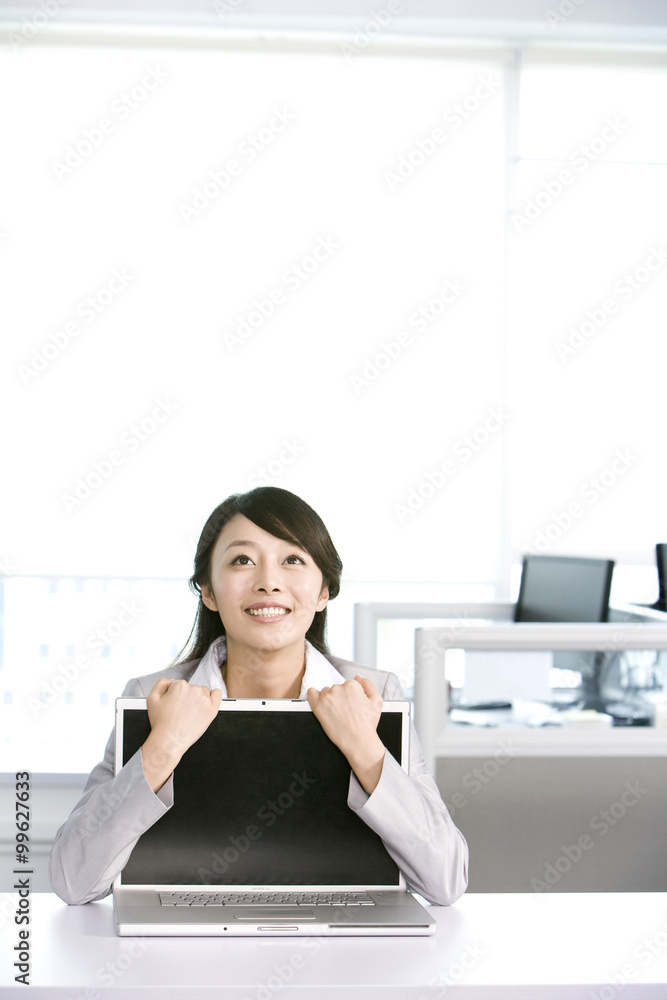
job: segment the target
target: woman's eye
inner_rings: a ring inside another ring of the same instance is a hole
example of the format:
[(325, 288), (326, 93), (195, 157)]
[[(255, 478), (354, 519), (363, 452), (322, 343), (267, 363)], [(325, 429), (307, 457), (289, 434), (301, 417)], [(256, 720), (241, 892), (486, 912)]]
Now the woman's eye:
[[(251, 557), (243, 554), (239, 554), (231, 561), (231, 565), (248, 565), (253, 564)], [(293, 565), (298, 564), (305, 564), (305, 558), (295, 553), (285, 558), (285, 563)]]

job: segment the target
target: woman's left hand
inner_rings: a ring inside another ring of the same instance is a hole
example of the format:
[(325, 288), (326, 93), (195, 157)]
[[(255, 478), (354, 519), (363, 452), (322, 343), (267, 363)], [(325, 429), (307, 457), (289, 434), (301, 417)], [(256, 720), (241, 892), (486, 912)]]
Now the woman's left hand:
[(314, 688), (308, 689), (307, 696), (313, 712), (327, 735), (341, 750), (349, 762), (363, 788), (370, 794), (376, 787), (382, 771), (385, 749), (376, 731), (383, 704), (382, 697), (369, 679), (356, 675), (355, 679), (318, 690)]

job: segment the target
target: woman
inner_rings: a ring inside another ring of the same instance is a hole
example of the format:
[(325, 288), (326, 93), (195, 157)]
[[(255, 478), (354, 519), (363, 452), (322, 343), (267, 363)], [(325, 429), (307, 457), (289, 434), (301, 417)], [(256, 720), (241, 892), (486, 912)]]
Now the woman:
[(286, 490), (262, 486), (245, 494), (231, 496), (212, 512), (199, 539), (190, 585), (200, 598), (191, 636), (175, 664), (164, 672), (130, 680), (122, 694), (126, 697), (146, 697), (151, 731), (144, 744), (114, 778), (114, 733), (109, 740), (103, 761), (93, 769), (79, 803), (57, 834), (51, 854), (51, 880), (54, 891), (67, 903), (83, 903), (107, 896), (116, 875), (123, 869), (138, 838), (173, 805), (173, 771), (186, 750), (204, 733), (216, 715), (222, 698), (306, 698), (323, 729), (346, 757), (351, 768), (348, 804), (380, 837), (412, 887), (437, 904), (451, 904), (466, 890), (468, 847), (449, 815), (431, 775), (427, 774), (416, 734), (412, 731), (409, 776), (383, 747), (376, 730), (384, 699), (402, 699), (400, 684), (393, 674), (356, 665), (329, 655), (325, 640), (327, 602), (338, 594), (342, 564), (322, 520), (305, 502)]

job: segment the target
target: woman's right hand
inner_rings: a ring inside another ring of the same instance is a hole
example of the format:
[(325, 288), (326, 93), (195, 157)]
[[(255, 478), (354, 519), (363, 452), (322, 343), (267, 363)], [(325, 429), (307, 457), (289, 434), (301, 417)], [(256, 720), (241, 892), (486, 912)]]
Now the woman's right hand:
[(151, 732), (142, 747), (143, 770), (147, 781), (155, 792), (162, 787), (187, 749), (197, 741), (215, 718), (222, 698), (222, 691), (218, 689), (210, 690), (206, 686), (191, 685), (187, 681), (160, 678), (153, 687), (147, 698), (148, 715), (151, 726)]

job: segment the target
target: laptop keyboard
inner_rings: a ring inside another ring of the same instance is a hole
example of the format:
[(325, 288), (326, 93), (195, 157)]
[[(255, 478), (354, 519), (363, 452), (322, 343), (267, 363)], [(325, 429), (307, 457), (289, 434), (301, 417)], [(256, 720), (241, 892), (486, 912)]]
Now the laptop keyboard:
[(163, 906), (252, 906), (256, 905), (285, 906), (313, 905), (360, 906), (375, 905), (374, 901), (366, 892), (298, 892), (164, 892), (159, 894), (160, 902)]

